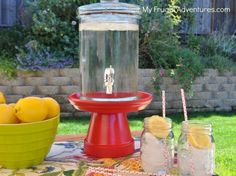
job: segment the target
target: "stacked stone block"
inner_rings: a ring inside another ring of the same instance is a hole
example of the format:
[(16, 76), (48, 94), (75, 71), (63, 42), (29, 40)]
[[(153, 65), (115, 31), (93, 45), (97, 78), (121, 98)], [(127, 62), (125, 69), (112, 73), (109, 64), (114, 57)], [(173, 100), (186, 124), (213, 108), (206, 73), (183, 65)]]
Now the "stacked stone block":
[[(236, 90), (236, 72), (230, 72), (220, 73), (216, 70), (212, 69), (207, 69), (209, 70), (205, 70), (204, 75), (196, 79), (192, 87), (193, 91), (192, 95), (187, 96), (187, 103), (188, 111), (194, 112), (195, 111), (235, 111), (236, 107), (236, 96), (235, 98)], [(164, 77), (162, 82), (160, 88), (166, 91), (166, 96), (167, 106), (166, 104), (167, 113), (174, 113), (182, 111), (182, 105), (181, 101), (180, 92), (181, 86), (172, 79), (168, 77)], [(142, 113), (161, 114), (161, 96), (155, 95), (152, 104)], [(152, 74), (150, 70), (141, 70), (141, 76), (153, 77), (154, 71)], [(148, 92), (153, 92), (153, 89), (149, 89)], [(141, 86), (146, 87), (145, 84)], [(147, 72), (143, 74), (142, 72)]]
[[(41, 97), (50, 96), (56, 99), (61, 104), (62, 116), (65, 117), (70, 117), (87, 115), (89, 113), (79, 112), (72, 107), (68, 100), (68, 95), (73, 92), (79, 92), (81, 83), (79, 69), (74, 68), (72, 69), (57, 69), (34, 72), (27, 72), (19, 71), (16, 79), (8, 79), (2, 75), (0, 77), (0, 91), (5, 93), (9, 103), (15, 102), (20, 98), (27, 96), (37, 96)], [(193, 85), (193, 96), (187, 98), (187, 103), (188, 111), (234, 111), (236, 108), (236, 72), (219, 73), (217, 70), (210, 69), (205, 71), (204, 75), (196, 79)], [(138, 84), (139, 90), (153, 93), (154, 98), (151, 104), (144, 110), (138, 113), (145, 114), (161, 114), (161, 97), (157, 94), (155, 92), (153, 85), (153, 81), (155, 70), (151, 69), (140, 69), (138, 74), (139, 78)], [(182, 107), (180, 93), (181, 86), (177, 84), (174, 80), (168, 77), (163, 77), (160, 87), (166, 91), (167, 113), (174, 113), (182, 111)]]

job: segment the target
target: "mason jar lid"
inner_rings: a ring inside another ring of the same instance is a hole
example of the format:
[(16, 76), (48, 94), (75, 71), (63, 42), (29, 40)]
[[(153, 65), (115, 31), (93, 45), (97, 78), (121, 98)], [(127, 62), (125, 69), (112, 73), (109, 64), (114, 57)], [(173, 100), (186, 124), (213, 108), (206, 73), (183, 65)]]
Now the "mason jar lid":
[(81, 6), (78, 9), (78, 14), (79, 16), (83, 15), (98, 14), (119, 14), (136, 15), (138, 18), (140, 15), (140, 7), (137, 5), (129, 4), (125, 3), (121, 3), (117, 0), (101, 0), (101, 2), (99, 3), (95, 3), (87, 5)]
[[(212, 124), (208, 122), (197, 121), (193, 120), (189, 120), (187, 121), (183, 121), (182, 124), (182, 132), (187, 133), (203, 133), (211, 135), (212, 133)], [(193, 129), (195, 130), (192, 130)]]
[[(153, 124), (152, 127), (155, 127), (161, 130), (172, 130), (172, 120), (169, 118), (164, 118), (166, 121), (168, 125), (165, 127), (161, 126), (161, 124)], [(154, 116), (158, 117), (161, 117), (157, 115), (153, 115), (153, 116), (144, 118), (144, 122), (143, 126), (145, 129), (149, 129), (150, 125), (151, 125), (149, 121), (150, 118)]]

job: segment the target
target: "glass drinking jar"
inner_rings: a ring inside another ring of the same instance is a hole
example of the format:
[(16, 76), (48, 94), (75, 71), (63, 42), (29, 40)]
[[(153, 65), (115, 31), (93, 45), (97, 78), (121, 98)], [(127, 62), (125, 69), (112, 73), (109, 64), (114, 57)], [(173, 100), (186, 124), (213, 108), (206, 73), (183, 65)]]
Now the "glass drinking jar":
[(181, 176), (210, 176), (214, 174), (214, 152), (215, 150), (214, 139), (212, 135), (212, 125), (209, 123), (196, 122), (192, 121), (187, 121), (189, 122), (184, 121), (182, 124), (182, 133), (179, 138), (178, 143), (178, 165), (179, 171)]
[(168, 174), (173, 165), (174, 155), (174, 135), (172, 131), (172, 123), (171, 119), (167, 118), (165, 118), (165, 119), (167, 123), (169, 125), (165, 127), (158, 123), (156, 123), (152, 125), (150, 124), (148, 118), (145, 118), (144, 123), (144, 129), (141, 136), (141, 161), (142, 167), (146, 173), (147, 172), (161, 174)]

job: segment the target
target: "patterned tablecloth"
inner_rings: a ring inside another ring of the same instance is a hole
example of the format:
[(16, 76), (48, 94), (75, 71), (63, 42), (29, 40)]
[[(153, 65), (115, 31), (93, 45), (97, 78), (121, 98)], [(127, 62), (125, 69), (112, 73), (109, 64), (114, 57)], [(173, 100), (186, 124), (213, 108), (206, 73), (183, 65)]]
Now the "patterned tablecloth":
[[(77, 142), (70, 141), (64, 142), (55, 142), (52, 147), (50, 152), (45, 160), (43, 164), (28, 169), (14, 170), (5, 169), (0, 167), (0, 176), (104, 176), (117, 175), (122, 176), (143, 175), (147, 176), (153, 174), (147, 174), (143, 173), (141, 168), (140, 161), (140, 141), (137, 137), (135, 140), (135, 154), (125, 157), (116, 159), (108, 158), (101, 159), (93, 158), (86, 156), (83, 151), (83, 141)], [(173, 174), (176, 174), (176, 170), (172, 170)]]

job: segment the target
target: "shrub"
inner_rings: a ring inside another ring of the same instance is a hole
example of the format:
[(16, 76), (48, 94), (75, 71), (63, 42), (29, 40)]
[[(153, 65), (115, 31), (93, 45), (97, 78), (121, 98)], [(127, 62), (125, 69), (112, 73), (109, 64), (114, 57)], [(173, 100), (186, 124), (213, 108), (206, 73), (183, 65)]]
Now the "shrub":
[(215, 33), (214, 33), (209, 36), (202, 42), (206, 43), (202, 45), (202, 49), (208, 49), (208, 47), (211, 51), (210, 53), (204, 52), (204, 54), (209, 55), (215, 55), (217, 54), (225, 56), (232, 56), (235, 52), (236, 54), (236, 36), (234, 35), (227, 35), (223, 33), (217, 32)]
[(4, 74), (5, 75), (9, 78), (12, 78), (16, 76), (16, 63), (14, 59), (10, 57), (9, 56), (9, 55), (3, 52), (2, 52), (0, 56), (0, 73)]
[(73, 58), (75, 62), (78, 61), (79, 42), (78, 23), (76, 12), (77, 8), (82, 4), (79, 0), (39, 0), (38, 3), (38, 8), (37, 12), (33, 16), (33, 24), (32, 28), (34, 39), (38, 41), (40, 44), (50, 48), (50, 50), (64, 52), (66, 56), (69, 56)]
[(232, 61), (227, 57), (220, 55), (213, 55), (215, 56), (211, 56), (202, 58), (202, 60), (203, 64), (207, 67), (205, 68), (211, 68), (219, 70), (221, 72), (227, 71), (231, 70), (236, 67), (236, 63)]
[(235, 67), (236, 65), (235, 60), (234, 62), (233, 57), (236, 53), (236, 37), (232, 35), (228, 35), (221, 33), (214, 33), (208, 36), (197, 36), (191, 35), (188, 37), (187, 46), (193, 50), (195, 52), (201, 57), (202, 57), (202, 62), (206, 69), (207, 68), (212, 68), (217, 69), (222, 72), (225, 71), (229, 70)]
[(27, 32), (28, 31), (24, 28), (18, 25), (15, 25), (15, 26), (8, 28), (0, 28), (0, 45), (1, 53), (5, 52), (4, 53), (4, 59), (6, 55), (13, 57), (14, 57), (17, 52), (16, 46), (21, 46), (24, 42), (26, 38)]
[(192, 87), (193, 81), (199, 76), (201, 76), (204, 70), (204, 66), (201, 61), (201, 58), (195, 53), (189, 49), (187, 48), (179, 48), (177, 51), (176, 55), (177, 59), (178, 57), (179, 63), (176, 68), (176, 74), (173, 75), (187, 91), (190, 91)]
[(160, 88), (159, 86), (163, 76), (169, 76), (171, 77), (181, 84), (183, 88), (191, 93), (193, 81), (204, 72), (204, 65), (202, 64), (201, 59), (198, 55), (189, 49), (187, 48), (177, 47), (179, 48), (171, 48), (173, 49), (168, 51), (170, 52), (165, 51), (164, 53), (168, 53), (169, 58), (172, 58), (172, 62), (170, 62), (174, 65), (169, 65), (168, 62), (164, 61), (164, 64), (166, 64), (170, 67), (162, 67), (162, 63), (158, 60), (156, 61), (156, 65), (160, 68), (165, 68), (165, 72), (164, 69), (157, 69), (156, 73), (156, 77), (154, 83), (155, 86), (158, 91)]
[(27, 29), (25, 29), (19, 25), (15, 25), (15, 26), (8, 28), (0, 28), (0, 51), (1, 49), (0, 56), (0, 72), (5, 75), (9, 78), (16, 76), (16, 63), (15, 56), (17, 52), (18, 52), (16, 48), (20, 46), (24, 43), (26, 37), (27, 31)]
[[(140, 63), (144, 66), (151, 65), (150, 60), (156, 69), (157, 69), (154, 84), (157, 90), (159, 90), (159, 86), (161, 79), (163, 75), (163, 70), (168, 70), (164, 73), (172, 77), (184, 87), (187, 91), (191, 89), (191, 86), (195, 78), (200, 75), (203, 71), (204, 67), (201, 62), (200, 57), (195, 53), (191, 50), (186, 48), (181, 47), (180, 37), (176, 30), (180, 28), (181, 23), (184, 19), (189, 21), (191, 24), (192, 16), (190, 15), (182, 14), (177, 11), (180, 6), (190, 6), (194, 1), (175, 0), (171, 1), (155, 0), (150, 6), (156, 6), (160, 8), (164, 8), (168, 7), (177, 10), (175, 11), (170, 11), (166, 13), (144, 13), (141, 19), (140, 42), (140, 48), (141, 56)], [(148, 64), (144, 62), (143, 59), (148, 60)]]

